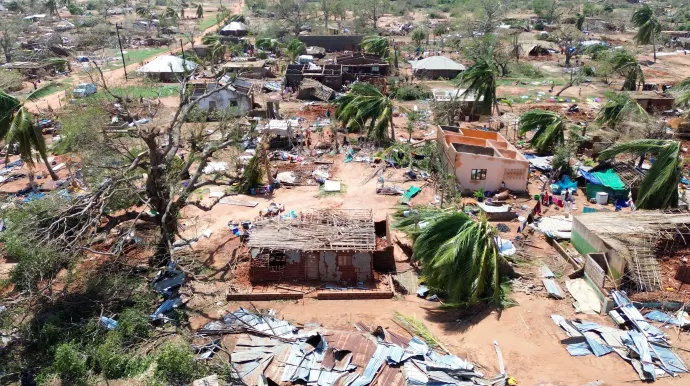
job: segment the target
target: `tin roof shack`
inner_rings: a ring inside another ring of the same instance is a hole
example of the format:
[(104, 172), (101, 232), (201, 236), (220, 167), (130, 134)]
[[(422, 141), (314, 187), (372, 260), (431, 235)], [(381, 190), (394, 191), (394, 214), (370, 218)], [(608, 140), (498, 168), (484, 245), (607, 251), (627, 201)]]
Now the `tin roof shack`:
[[(617, 285), (638, 291), (656, 291), (662, 289), (662, 271), (659, 257), (665, 255), (690, 241), (690, 212), (671, 212), (638, 210), (633, 212), (624, 211), (587, 213), (574, 216), (571, 237), (572, 244), (583, 256), (587, 257), (585, 264), (585, 272), (588, 272), (588, 263), (593, 266), (590, 257), (595, 261), (597, 257), (604, 258), (598, 263), (608, 278)], [(598, 285), (602, 282), (591, 273), (587, 273), (590, 280)]]
[[(217, 111), (225, 111), (232, 108), (236, 109), (235, 115), (239, 116), (243, 115), (252, 109), (254, 104), (253, 83), (243, 79), (236, 79), (226, 88), (199, 100), (198, 104), (199, 108), (210, 112)], [(197, 98), (213, 90), (217, 87), (216, 83), (196, 83), (192, 85), (193, 89), (193, 97)]]
[(352, 54), (337, 56), (335, 60), (336, 63), (342, 66), (343, 81), (347, 81), (352, 82), (356, 80), (366, 81), (370, 78), (378, 78), (387, 76), (389, 73), (389, 64), (376, 55), (361, 53), (352, 53)]
[[(455, 111), (453, 118), (456, 122), (460, 120), (467, 122), (478, 120), (481, 116), (480, 111), (482, 109), (474, 109), (475, 97), (474, 93), (466, 93), (466, 89), (457, 89), (432, 89), (432, 94), (435, 102), (447, 104), (456, 104), (454, 111)], [(483, 96), (480, 96), (479, 101), (483, 101)]]
[(249, 235), (248, 246), (251, 252), (250, 273), (250, 281), (307, 280), (350, 282), (360, 282), (372, 280), (377, 242), (376, 226), (370, 210), (321, 210), (300, 214), (295, 219), (281, 220), (268, 219), (257, 222), (253, 231)]
[(314, 46), (323, 47), (328, 52), (351, 51), (359, 51), (363, 35), (300, 35), (296, 37), (306, 45), (304, 46)]
[(499, 133), (487, 131), (445, 126), (441, 126), (437, 132), (437, 145), (445, 156), (444, 162), (449, 171), (455, 175), (463, 188), (473, 190), (497, 191), (501, 186), (501, 182), (505, 183), (506, 188), (518, 192), (526, 191), (529, 163), (525, 157)]
[(275, 78), (275, 76), (266, 65), (266, 61), (260, 60), (258, 61), (233, 61), (222, 64), (222, 68), (225, 73), (233, 73), (245, 78), (256, 79), (271, 78)]
[(197, 65), (196, 63), (186, 60), (176, 56), (164, 55), (156, 58), (147, 64), (137, 69), (137, 73), (143, 74), (151, 78), (159, 80), (163, 82), (170, 82), (175, 81), (186, 73), (190, 73), (196, 69)]
[(660, 93), (653, 91), (639, 91), (631, 93), (631, 97), (644, 109), (649, 113), (660, 112), (673, 109), (675, 99), (672, 95)]
[(234, 21), (228, 24), (220, 31), (220, 35), (224, 36), (245, 37), (248, 33), (248, 29), (247, 25), (241, 22)]
[(434, 56), (415, 61), (410, 61), (414, 75), (419, 78), (432, 79), (440, 79), (438, 78), (452, 79), (456, 78), (459, 74), (465, 70), (465, 66), (450, 59), (444, 56)]

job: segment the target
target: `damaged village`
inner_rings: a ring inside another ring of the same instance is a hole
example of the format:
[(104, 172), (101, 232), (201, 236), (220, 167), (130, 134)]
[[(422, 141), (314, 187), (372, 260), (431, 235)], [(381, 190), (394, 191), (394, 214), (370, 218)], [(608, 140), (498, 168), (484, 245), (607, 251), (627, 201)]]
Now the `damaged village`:
[(684, 0), (189, 0), (0, 0), (0, 385), (249, 386), (458, 386), (481, 385), (597, 386), (653, 383), (690, 386), (690, 121), (690, 2)]

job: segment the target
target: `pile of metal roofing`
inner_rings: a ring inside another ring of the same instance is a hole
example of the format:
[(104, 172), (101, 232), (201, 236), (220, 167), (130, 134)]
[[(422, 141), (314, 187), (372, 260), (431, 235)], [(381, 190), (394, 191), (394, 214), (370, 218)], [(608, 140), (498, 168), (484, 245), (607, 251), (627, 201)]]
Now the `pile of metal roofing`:
[(567, 351), (573, 356), (584, 356), (592, 354), (598, 357), (615, 352), (622, 358), (631, 363), (641, 380), (648, 381), (655, 381), (657, 377), (668, 376), (677, 376), (681, 373), (689, 372), (687, 367), (683, 362), (673, 351), (663, 331), (649, 323), (623, 292), (612, 291), (612, 296), (617, 308), (610, 312), (614, 320), (625, 329), (603, 326), (596, 323), (578, 320), (567, 320), (559, 315), (551, 315), (553, 321), (563, 329), (570, 338), (563, 341), (566, 345)]
[(409, 338), (381, 329), (376, 329), (376, 336), (370, 333), (327, 330), (314, 326), (307, 326), (303, 329), (299, 329), (287, 322), (276, 318), (273, 313), (266, 315), (253, 314), (243, 309), (239, 310), (223, 317), (223, 322), (210, 322), (200, 332), (207, 333), (227, 331), (244, 331), (239, 337), (231, 357), (232, 365), (238, 379), (246, 384), (267, 385), (271, 382), (282, 385), (301, 384), (324, 386), (366, 386), (375, 382), (381, 385), (484, 385), (503, 384), (508, 379), (504, 372), (494, 379), (488, 380), (470, 363), (452, 355), (442, 355), (431, 349), (424, 341), (416, 337)]

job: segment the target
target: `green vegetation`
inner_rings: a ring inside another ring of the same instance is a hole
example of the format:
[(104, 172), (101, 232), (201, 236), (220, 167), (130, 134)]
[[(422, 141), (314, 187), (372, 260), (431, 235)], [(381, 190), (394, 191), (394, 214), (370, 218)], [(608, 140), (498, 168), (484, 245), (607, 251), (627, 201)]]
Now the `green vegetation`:
[(395, 84), (391, 84), (390, 90), (390, 94), (394, 99), (406, 101), (418, 100), (422, 100), (432, 98), (433, 96), (430, 88), (423, 83), (415, 83), (413, 84), (407, 84), (401, 85)]
[(546, 110), (534, 109), (526, 112), (520, 116), (519, 125), (519, 132), (521, 136), (530, 131), (534, 131), (534, 134), (530, 141), (531, 145), (538, 153), (543, 154), (551, 151), (556, 147), (563, 144), (565, 135), (566, 124), (561, 114)]
[(461, 305), (469, 305), (484, 302), (488, 302), (495, 305), (502, 305), (501, 276), (507, 265), (504, 259), (499, 253), (495, 238), (498, 233), (485, 218), (474, 220), (465, 213), (453, 210), (445, 211), (435, 208), (417, 207), (413, 214), (405, 217), (400, 209), (394, 216), (396, 220), (395, 226), (413, 237), (414, 258), (421, 262), (423, 275), (427, 285), (446, 294), (450, 303)]
[(366, 128), (368, 137), (377, 141), (381, 141), (387, 139), (387, 128), (390, 127), (390, 140), (394, 140), (393, 107), (393, 101), (374, 86), (368, 83), (355, 83), (349, 93), (340, 97), (333, 102), (337, 107), (334, 118), (340, 122), (343, 127), (348, 128), (353, 127)]
[(680, 155), (681, 148), (680, 141), (651, 139), (641, 139), (627, 142), (614, 144), (600, 153), (599, 160), (606, 160), (611, 159), (620, 154), (631, 154), (640, 156), (640, 165), (643, 161), (646, 154), (654, 154), (656, 158), (640, 185), (635, 204), (639, 209), (664, 209), (678, 207), (678, 186), (680, 182), (682, 170), (682, 159)]
[(652, 9), (648, 4), (644, 4), (634, 12), (631, 21), (634, 26), (638, 28), (638, 30), (634, 38), (637, 43), (644, 45), (652, 44), (653, 49), (654, 63), (657, 59), (656, 52), (656, 46), (659, 34), (661, 33), (662, 28)]
[(50, 85), (33, 91), (22, 101), (1, 90), (0, 91), (0, 138), (11, 147), (17, 145), (21, 157), (24, 162), (32, 168), (34, 164), (34, 160), (32, 152), (36, 151), (45, 164), (53, 180), (58, 180), (58, 177), (52, 169), (47, 159), (47, 151), (45, 141), (42, 135), (41, 129), (34, 125), (34, 118), (28, 111), (26, 107), (26, 103), (35, 101), (53, 92)]

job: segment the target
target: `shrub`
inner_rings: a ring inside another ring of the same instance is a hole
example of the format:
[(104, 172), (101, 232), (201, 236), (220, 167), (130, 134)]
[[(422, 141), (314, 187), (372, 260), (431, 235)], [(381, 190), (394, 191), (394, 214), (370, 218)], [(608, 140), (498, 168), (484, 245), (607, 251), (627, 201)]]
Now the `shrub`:
[(79, 352), (78, 347), (70, 343), (60, 344), (55, 353), (54, 358), (53, 369), (55, 373), (61, 380), (63, 385), (86, 385), (87, 381), (88, 372), (86, 364), (86, 356)]
[(188, 347), (178, 344), (167, 344), (161, 351), (157, 359), (157, 364), (154, 374), (155, 378), (168, 384), (183, 384), (188, 383), (195, 379), (200, 373), (200, 369), (195, 360), (194, 355)]
[(509, 71), (514, 77), (537, 78), (544, 78), (544, 73), (539, 69), (531, 64), (523, 62), (517, 63), (510, 63), (508, 66)]
[(21, 90), (23, 87), (23, 77), (18, 71), (10, 70), (0, 71), (0, 89), (12, 92)]
[(87, 2), (86, 9), (89, 10), (94, 10), (98, 9), (98, 5), (99, 5), (98, 1), (94, 0), (91, 0)]
[(74, 4), (69, 4), (67, 7), (67, 8), (71, 15), (83, 15), (85, 12), (83, 8), (79, 7)]
[(422, 84), (414, 84), (412, 85), (406, 85), (399, 87), (393, 88), (392, 93), (393, 97), (396, 99), (407, 101), (426, 99), (432, 97), (431, 91), (426, 85)]
[(122, 333), (119, 326), (115, 331), (110, 332), (104, 342), (95, 351), (94, 356), (95, 366), (102, 374), (107, 379), (115, 379), (134, 376), (146, 370), (150, 362), (149, 360), (126, 352), (123, 348), (123, 342)]

